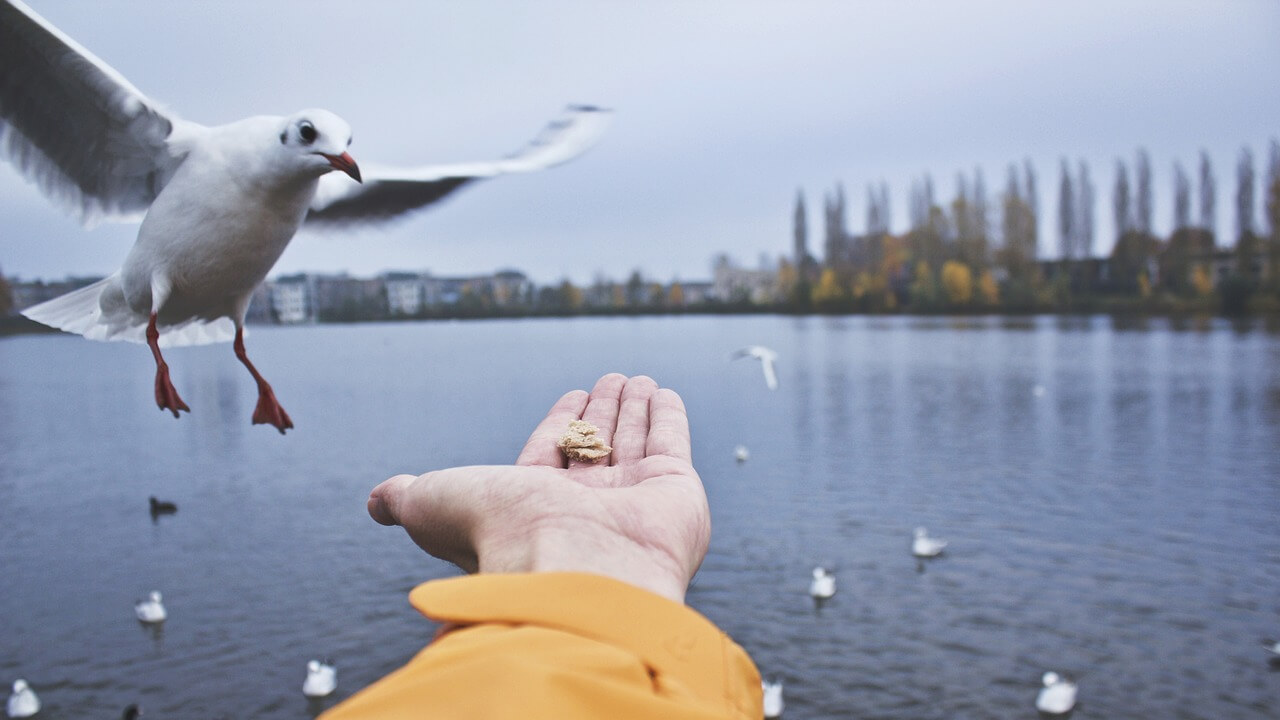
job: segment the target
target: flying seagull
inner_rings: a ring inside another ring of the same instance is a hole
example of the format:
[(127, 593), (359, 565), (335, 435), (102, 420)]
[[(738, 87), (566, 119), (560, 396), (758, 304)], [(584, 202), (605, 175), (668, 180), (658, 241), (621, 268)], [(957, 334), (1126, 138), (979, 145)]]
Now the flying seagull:
[(775, 367), (777, 356), (776, 352), (764, 346), (749, 346), (736, 351), (731, 355), (729, 359), (738, 359), (748, 357), (755, 358), (761, 362), (764, 377), (767, 387), (771, 390), (777, 390), (778, 382)]
[(188, 408), (172, 383), (160, 348), (234, 340), (234, 352), (256, 381), (259, 393), (252, 423), (273, 425), (283, 434), (293, 423), (245, 352), (242, 324), (252, 295), (302, 224), (315, 226), (384, 221), (433, 203), (473, 180), (546, 168), (568, 161), (594, 145), (606, 127), (611, 113), (593, 106), (572, 106), (520, 152), (496, 161), (412, 168), (360, 168), (347, 150), (353, 136), (347, 122), (325, 109), (304, 110), (287, 117), (258, 116), (211, 128), (185, 120), (161, 108), (117, 72), (17, 0), (0, 0), (0, 153), (52, 200), (71, 209), (84, 221), (141, 219), (137, 240), (118, 271), (101, 281), (22, 311), (30, 319), (96, 340), (122, 340), (148, 344), (156, 362), (155, 397), (158, 406), (176, 416)]

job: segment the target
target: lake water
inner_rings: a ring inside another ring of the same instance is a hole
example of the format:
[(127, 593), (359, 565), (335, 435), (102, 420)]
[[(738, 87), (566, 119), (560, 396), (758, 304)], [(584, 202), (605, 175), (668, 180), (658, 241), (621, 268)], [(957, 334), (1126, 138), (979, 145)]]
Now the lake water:
[[(0, 338), (0, 683), (25, 676), (43, 697), (45, 718), (117, 717), (125, 704), (137, 701), (154, 718), (307, 718), (399, 666), (427, 642), (435, 628), (407, 605), (406, 594), (417, 582), (457, 572), (417, 550), (398, 529), (376, 526), (363, 510), (369, 488), (392, 474), (474, 463), (509, 463), (553, 399), (610, 371), (649, 374), (683, 394), (691, 414), (695, 462), (709, 491), (714, 525), (711, 549), (688, 600), (745, 646), (765, 674), (786, 681), (787, 718), (1031, 718), (1042, 671), (1067, 671), (1081, 682), (1077, 718), (1272, 718), (1280, 716), (1280, 675), (1258, 640), (1280, 634), (1280, 336), (1272, 329), (1213, 321), (1121, 325), (1108, 318), (800, 318), (755, 316), (447, 322), (252, 329), (248, 349), (298, 426), (286, 436), (250, 423), (256, 390), (227, 345), (169, 350), (174, 382), (194, 411), (177, 421), (152, 404), (152, 362), (145, 347), (56, 336)], [(340, 690), (323, 703), (308, 702), (299, 690), (312, 657), (336, 659)], [(727, 360), (730, 351), (757, 342), (779, 351), (779, 390), (766, 390), (758, 363)], [(160, 631), (141, 626), (131, 604), (152, 589), (162, 590), (170, 617)], [(835, 567), (839, 593), (818, 611), (805, 593), (815, 564)], [(916, 525), (951, 541), (943, 557), (919, 565), (908, 550)], [(178, 514), (152, 522), (146, 500), (152, 494), (179, 504)], [(749, 462), (734, 462), (737, 444), (750, 448)]]

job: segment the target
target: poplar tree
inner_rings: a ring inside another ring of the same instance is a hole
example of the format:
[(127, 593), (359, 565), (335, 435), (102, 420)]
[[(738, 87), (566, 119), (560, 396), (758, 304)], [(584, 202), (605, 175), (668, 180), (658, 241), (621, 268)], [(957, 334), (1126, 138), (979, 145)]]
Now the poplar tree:
[(1211, 234), (1216, 236), (1216, 184), (1212, 169), (1210, 158), (1207, 152), (1202, 150), (1200, 156), (1199, 185), (1199, 198), (1200, 226)]
[(1078, 220), (1076, 224), (1078, 229), (1079, 255), (1086, 259), (1093, 257), (1095, 188), (1092, 183), (1086, 162), (1082, 159), (1079, 163), (1079, 184), (1077, 202)]
[(1072, 179), (1067, 159), (1063, 157), (1061, 161), (1060, 186), (1058, 208), (1059, 252), (1062, 260), (1070, 260), (1075, 256), (1077, 243), (1077, 233), (1076, 222), (1078, 213)]
[(1138, 148), (1135, 166), (1135, 186), (1136, 192), (1133, 228), (1144, 235), (1150, 235), (1152, 227), (1152, 217), (1153, 199), (1151, 173), (1149, 157), (1145, 149)]

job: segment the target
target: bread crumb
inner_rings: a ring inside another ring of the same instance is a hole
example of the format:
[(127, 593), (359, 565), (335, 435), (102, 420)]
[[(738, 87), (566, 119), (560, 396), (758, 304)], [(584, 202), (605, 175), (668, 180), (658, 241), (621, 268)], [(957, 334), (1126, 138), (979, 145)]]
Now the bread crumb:
[(581, 420), (574, 420), (569, 422), (569, 429), (558, 442), (558, 446), (568, 459), (591, 462), (606, 457), (612, 452), (612, 448), (604, 443), (603, 439), (595, 435), (599, 429), (589, 422)]

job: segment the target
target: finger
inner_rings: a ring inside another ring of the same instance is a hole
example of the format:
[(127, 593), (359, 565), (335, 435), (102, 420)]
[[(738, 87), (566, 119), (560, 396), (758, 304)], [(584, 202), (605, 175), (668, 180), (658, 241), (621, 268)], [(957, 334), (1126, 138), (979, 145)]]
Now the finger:
[(562, 468), (566, 467), (564, 457), (557, 444), (568, 428), (568, 423), (581, 417), (589, 398), (588, 393), (581, 390), (574, 390), (564, 395), (552, 406), (547, 415), (534, 430), (516, 461), (516, 465), (538, 465)]
[(665, 455), (677, 458), (691, 464), (691, 444), (687, 412), (683, 402), (679, 395), (671, 390), (663, 388), (654, 392), (650, 399), (649, 406), (650, 423), (646, 447), (646, 456)]
[(449, 470), (429, 473), (419, 476), (397, 475), (376, 486), (370, 494), (367, 507), (372, 518), (381, 524), (402, 526), (416, 544), (434, 556), (456, 564), (469, 572), (475, 572), (478, 562), (472, 536), (480, 503), (477, 498), (478, 484), (470, 482), (463, 475), (473, 468), (456, 468)]
[(657, 383), (647, 376), (637, 376), (629, 379), (622, 391), (617, 423), (612, 442), (613, 449), (610, 464), (616, 465), (638, 461), (644, 457), (649, 431), (649, 410), (650, 398), (658, 388)]
[[(596, 435), (607, 445), (611, 445), (618, 419), (622, 392), (627, 382), (626, 376), (616, 373), (611, 373), (600, 378), (592, 390), (581, 419), (590, 423), (598, 428)], [(571, 460), (567, 463), (569, 468), (594, 466), (598, 463), (590, 461)]]

